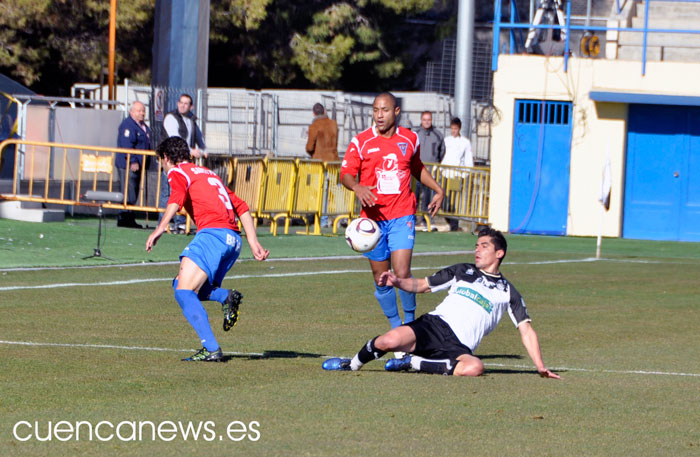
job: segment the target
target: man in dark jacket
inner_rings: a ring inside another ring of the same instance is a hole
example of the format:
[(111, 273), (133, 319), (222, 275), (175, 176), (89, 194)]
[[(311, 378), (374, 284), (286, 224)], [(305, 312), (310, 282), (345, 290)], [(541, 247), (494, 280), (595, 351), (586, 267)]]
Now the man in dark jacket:
[[(136, 100), (131, 106), (128, 117), (119, 125), (117, 147), (122, 148), (140, 150), (151, 150), (151, 131), (144, 121), (145, 117), (145, 105)], [(132, 154), (118, 153), (115, 158), (115, 165), (117, 172), (119, 184), (118, 191), (126, 193), (126, 204), (131, 205), (137, 204), (143, 158), (140, 154)], [(119, 214), (117, 225), (121, 227), (142, 228), (136, 221), (132, 211), (124, 211)], [(127, 154), (130, 160), (127, 166)]]
[[(186, 141), (190, 150), (191, 159), (197, 159), (201, 157), (207, 157), (206, 146), (204, 142), (202, 133), (196, 122), (196, 117), (192, 111), (193, 105), (193, 98), (188, 94), (184, 93), (178, 98), (177, 109), (167, 113), (164, 119), (163, 126), (166, 138), (173, 137), (180, 137)], [(164, 173), (161, 179), (161, 185), (159, 203), (159, 207), (165, 208), (170, 194), (170, 190)], [(173, 231), (184, 233), (186, 218), (181, 215), (176, 215), (173, 220)], [(159, 217), (159, 222), (162, 217), (162, 212)]]
[[(415, 131), (418, 135), (420, 143), (420, 154), (421, 160), (429, 169), (429, 164), (439, 164), (444, 156), (444, 139), (442, 134), (432, 126), (432, 113), (429, 111), (424, 111), (421, 115), (421, 126)], [(431, 189), (421, 185), (418, 181), (416, 184), (416, 194), (418, 202), (418, 208), (424, 213), (429, 213), (428, 207), (433, 195)], [(422, 223), (423, 219), (421, 218), (417, 221), (417, 225)]]

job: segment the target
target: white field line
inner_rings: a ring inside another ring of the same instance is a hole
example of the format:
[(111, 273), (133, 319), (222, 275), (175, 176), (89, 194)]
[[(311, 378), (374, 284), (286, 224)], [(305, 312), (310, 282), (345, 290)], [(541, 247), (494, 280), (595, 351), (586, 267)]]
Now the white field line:
[[(57, 270), (110, 268), (144, 267), (170, 265), (177, 265), (180, 261), (164, 261), (160, 262), (150, 262), (80, 266), (31, 267), (4, 268), (0, 268), (0, 272), (44, 271)], [(589, 262), (602, 261), (626, 263), (680, 263), (657, 260), (629, 259), (612, 259), (602, 258), (598, 259), (592, 258), (575, 259), (555, 261), (529, 262), (524, 263), (520, 262), (507, 262), (508, 265), (528, 264), (536, 265), (537, 264), (581, 262)], [(363, 259), (362, 255), (347, 255), (343, 256), (325, 256), (303, 257), (277, 258), (268, 259), (266, 263), (279, 262), (286, 262), (316, 260), (344, 260)], [(462, 255), (473, 254), (474, 250), (467, 250), (463, 251), (445, 251), (423, 252), (414, 252), (411, 256), (416, 257), (446, 255)], [(239, 259), (237, 263), (254, 261), (254, 259)]]
[[(56, 283), (40, 285), (10, 286), (0, 287), (0, 292), (7, 291), (26, 290), (71, 287), (86, 287), (124, 285), (165, 281), (172, 281), (172, 277), (165, 278), (144, 278), (86, 283), (75, 282), (73, 283)], [(367, 273), (367, 269), (360, 270), (326, 270), (311, 272), (275, 273), (269, 273), (253, 275), (232, 275), (225, 278), (231, 280), (240, 279), (263, 278), (288, 277), (305, 276), (327, 274), (329, 275), (353, 273)], [(567, 259), (543, 261), (523, 262), (509, 262), (508, 265), (540, 265), (574, 263), (583, 263), (600, 261), (605, 259), (586, 258), (581, 259)], [(285, 259), (283, 261), (300, 260), (335, 259), (342, 259), (347, 257), (329, 257)], [(436, 271), (445, 267), (412, 267), (412, 270), (429, 270)], [(421, 253), (421, 255), (431, 255), (444, 254), (446, 253)], [(647, 263), (647, 261), (630, 260), (630, 263), (638, 263), (642, 262)], [(469, 253), (474, 251), (465, 251), (462, 253)], [(349, 258), (356, 258), (356, 256), (350, 256)]]
[[(111, 264), (83, 266), (66, 266), (44, 267), (28, 267), (6, 268), (0, 269), (0, 272), (10, 272), (33, 271), (83, 269), (106, 268), (143, 267), (171, 265), (178, 265), (180, 261), (163, 261), (161, 262), (149, 262), (122, 264)], [(282, 258), (276, 258), (268, 259), (265, 263), (316, 260), (341, 260), (364, 259), (360, 254), (355, 255), (335, 256), (298, 257)], [(412, 257), (443, 255), (454, 255), (473, 254), (474, 250), (465, 250), (467, 251), (431, 252), (413, 252)], [(235, 263), (248, 262), (252, 261), (255, 259), (240, 259)]]
[[(100, 344), (54, 343), (45, 343), (33, 342), (0, 340), (0, 344), (20, 346), (47, 347), (53, 347), (83, 349), (109, 349), (135, 351), (185, 352), (194, 352), (196, 349), (184, 349), (114, 345)], [(559, 371), (564, 372), (571, 371), (591, 373), (631, 374), (663, 376), (700, 377), (698, 373), (667, 372), (661, 371), (631, 370), (618, 370), (596, 369), (565, 367), (549, 367), (554, 371)], [(484, 363), (485, 366), (503, 368), (534, 369), (532, 365), (516, 364)], [(223, 352), (227, 355), (257, 357), (264, 357), (265, 353), (251, 352)], [(331, 356), (319, 355), (319, 358), (327, 358)]]

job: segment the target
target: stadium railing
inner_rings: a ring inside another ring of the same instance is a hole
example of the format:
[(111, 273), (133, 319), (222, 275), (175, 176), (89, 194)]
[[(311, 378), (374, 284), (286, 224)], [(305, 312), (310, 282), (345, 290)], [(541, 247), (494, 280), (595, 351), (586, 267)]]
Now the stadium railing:
[[(158, 204), (163, 173), (153, 151), (18, 140), (6, 140), (0, 144), (0, 158), (4, 164), (9, 160), (14, 160), (11, 180), (0, 180), (0, 199), (70, 206), (98, 206), (84, 197), (88, 190), (122, 192), (125, 196), (122, 203), (103, 203), (104, 208), (152, 213), (165, 212)], [(265, 219), (270, 220), (270, 231), (276, 236), (280, 220), (284, 218), (284, 234), (288, 234), (292, 219), (302, 219), (306, 229), (297, 233), (312, 235), (321, 235), (321, 221), (324, 216), (332, 220), (332, 233), (337, 233), (340, 221), (360, 215), (360, 207), (352, 192), (340, 183), (340, 163), (297, 159), (249, 158), (225, 158), (218, 156), (203, 162), (221, 177), (238, 196), (247, 202), (254, 220)], [(437, 215), (458, 218), (484, 224), (488, 222), (489, 184), (490, 171), (486, 168), (451, 167), (438, 164), (426, 164), (433, 176), (446, 191), (446, 198)], [(137, 204), (128, 205), (126, 183), (120, 189), (115, 174), (114, 160), (117, 153), (127, 154), (127, 163), (134, 154), (142, 156), (141, 180)], [(416, 215), (425, 219), (430, 231), (430, 221), (426, 214), (419, 210)], [(191, 223), (188, 217), (187, 232)]]
[[(490, 170), (486, 167), (468, 167), (450, 166), (432, 163), (424, 163), (431, 174), (445, 191), (445, 197), (437, 216), (450, 217), (487, 225), (488, 221), (490, 179)], [(418, 208), (416, 213), (417, 219), (424, 218), (428, 232), (432, 230), (431, 221), (427, 213)]]
[[(114, 164), (114, 156), (118, 153), (127, 154), (127, 163), (133, 155), (141, 155), (145, 164), (149, 157), (155, 156), (154, 151), (137, 151), (137, 150), (57, 143), (15, 140), (13, 139), (0, 142), (0, 155), (5, 163), (8, 159), (14, 161), (11, 186), (6, 186), (0, 195), (5, 200), (29, 201), (60, 205), (95, 206), (82, 200), (86, 191), (116, 191), (124, 193), (124, 201), (120, 203), (106, 203), (101, 206), (105, 208), (134, 210), (139, 211), (165, 211), (157, 207), (160, 183), (160, 165), (155, 161), (154, 171), (149, 171), (146, 166), (141, 168), (141, 180), (137, 204), (132, 205), (127, 204), (126, 182), (123, 188), (117, 188)], [(155, 189), (149, 197), (145, 191), (150, 173), (155, 180)]]

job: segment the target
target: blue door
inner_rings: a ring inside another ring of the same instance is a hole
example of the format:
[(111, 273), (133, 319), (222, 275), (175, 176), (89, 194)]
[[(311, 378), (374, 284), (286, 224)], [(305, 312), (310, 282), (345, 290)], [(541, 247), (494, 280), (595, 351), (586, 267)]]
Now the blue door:
[(540, 101), (534, 100), (516, 100), (511, 183), (509, 229), (510, 233), (522, 233), (556, 235), (565, 235), (567, 230), (569, 190), (572, 107), (571, 102)]
[(629, 109), (625, 179), (623, 237), (628, 238), (659, 240), (700, 241), (700, 107), (630, 104)]

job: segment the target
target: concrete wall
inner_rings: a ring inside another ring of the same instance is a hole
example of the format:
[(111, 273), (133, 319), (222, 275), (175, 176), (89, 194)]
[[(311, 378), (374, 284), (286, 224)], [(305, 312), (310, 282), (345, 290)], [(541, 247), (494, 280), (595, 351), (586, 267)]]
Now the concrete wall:
[[(126, 114), (120, 110), (100, 110), (85, 108), (54, 107), (53, 142), (69, 144), (111, 147), (116, 147), (118, 127)], [(29, 105), (27, 107), (27, 128), (26, 140), (30, 141), (45, 142), (50, 142), (51, 119), (49, 106)], [(29, 146), (26, 150), (29, 158), (34, 150), (34, 163), (27, 159), (24, 164), (25, 177), (44, 178), (46, 171), (46, 163), (49, 158), (49, 148)], [(76, 179), (79, 166), (79, 150), (69, 148), (66, 152), (68, 159), (66, 175), (67, 179)], [(63, 149), (54, 149), (53, 172), (56, 176), (62, 172)]]
[(568, 72), (564, 73), (564, 58), (503, 54), (499, 56), (498, 70), (494, 75), (494, 104), (502, 115), (501, 121), (493, 127), (491, 146), (491, 178), (490, 223), (499, 230), (508, 230), (511, 169), (515, 99), (572, 101), (573, 105), (573, 125), (571, 155), (569, 205), (567, 235), (593, 236), (598, 234), (600, 225), (600, 190), (606, 154), (610, 150), (612, 177), (611, 209), (603, 216), (603, 236), (621, 236), (625, 147), (628, 105), (620, 103), (596, 103), (589, 98), (590, 90), (625, 91), (654, 94), (700, 96), (700, 63), (647, 62), (646, 75), (642, 75), (641, 62), (569, 58)]

